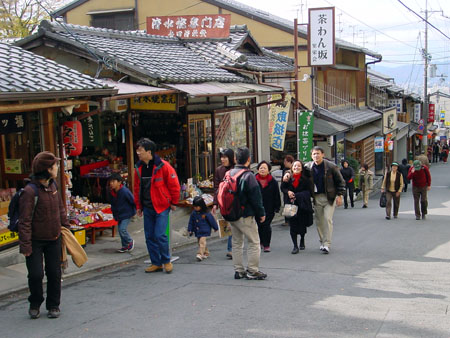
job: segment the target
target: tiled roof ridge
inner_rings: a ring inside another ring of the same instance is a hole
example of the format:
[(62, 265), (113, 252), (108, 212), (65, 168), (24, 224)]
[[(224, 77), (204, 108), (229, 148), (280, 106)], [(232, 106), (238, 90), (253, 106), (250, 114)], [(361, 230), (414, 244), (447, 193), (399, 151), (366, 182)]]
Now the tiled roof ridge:
[(245, 24), (241, 24), (243, 25), (231, 25), (230, 28), (230, 33), (237, 32), (247, 32), (249, 31), (247, 25)]
[(264, 54), (264, 55), (269, 56), (283, 62), (289, 63), (293, 65), (295, 63), (294, 59), (288, 56), (283, 55), (272, 51), (263, 47), (261, 48)]
[(246, 56), (233, 48), (229, 47), (222, 43), (217, 43), (217, 51), (223, 55), (230, 59), (234, 62), (238, 62), (241, 63), (247, 61), (248, 59)]
[[(40, 29), (41, 28), (55, 32), (65, 32), (69, 31), (75, 33), (80, 33), (89, 35), (104, 36), (112, 38), (126, 39), (141, 40), (157, 42), (168, 43), (181, 43), (179, 38), (147, 34), (145, 31), (125, 31), (103, 28), (98, 28), (94, 27), (62, 23), (50, 22), (46, 20), (43, 20), (40, 25)], [(67, 29), (62, 26), (63, 24)]]

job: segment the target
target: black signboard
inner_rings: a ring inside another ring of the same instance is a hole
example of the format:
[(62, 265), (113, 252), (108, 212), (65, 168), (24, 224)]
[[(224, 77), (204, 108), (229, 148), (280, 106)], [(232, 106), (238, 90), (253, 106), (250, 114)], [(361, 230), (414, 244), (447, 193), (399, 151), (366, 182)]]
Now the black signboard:
[(16, 114), (0, 114), (0, 134), (7, 134), (12, 133), (23, 132), (25, 129), (25, 114), (23, 113), (18, 113)]

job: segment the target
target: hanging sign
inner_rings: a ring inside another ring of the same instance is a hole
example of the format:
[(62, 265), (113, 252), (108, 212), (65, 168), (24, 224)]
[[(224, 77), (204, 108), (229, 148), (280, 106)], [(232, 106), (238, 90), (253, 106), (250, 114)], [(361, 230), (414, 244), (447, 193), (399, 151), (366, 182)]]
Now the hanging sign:
[(63, 124), (63, 141), (65, 148), (67, 156), (77, 156), (82, 153), (83, 141), (82, 126), (80, 121), (65, 121)]
[(177, 37), (183, 39), (225, 38), (228, 38), (230, 29), (231, 18), (231, 14), (221, 14), (217, 15), (193, 15), (169, 16), (147, 17), (147, 34), (158, 35), (172, 37)]
[(102, 146), (102, 134), (100, 126), (100, 120), (98, 115), (94, 115), (86, 118), (82, 120), (83, 132), (83, 146)]
[(131, 103), (131, 109), (139, 110), (170, 111), (176, 111), (176, 102), (177, 94), (165, 94), (161, 95), (156, 95), (141, 97), (137, 97), (130, 99)]
[(380, 152), (384, 152), (384, 137), (375, 137), (374, 140), (374, 151), (375, 153)]
[(326, 8), (313, 8), (309, 9), (308, 49), (308, 60), (310, 66), (335, 65), (335, 7), (328, 7)]
[(420, 119), (421, 115), (421, 104), (419, 103), (415, 103), (414, 106), (414, 122), (416, 122)]
[(1, 114), (0, 117), (0, 134), (5, 134), (23, 132), (25, 129), (25, 115), (24, 113), (20, 113), (18, 114)]
[(314, 117), (312, 111), (297, 111), (298, 131), (298, 158), (302, 161), (309, 161), (311, 157), (310, 153), (313, 145), (313, 121)]
[(388, 102), (388, 106), (391, 107), (395, 107), (397, 113), (402, 113), (402, 99), (389, 99)]
[[(289, 112), (291, 100), (291, 95), (287, 94), (284, 101), (277, 103), (271, 104), (270, 108), (269, 121), (269, 140), (271, 148), (278, 151), (283, 151), (287, 126)], [(274, 100), (281, 99), (281, 95), (277, 94), (278, 95), (273, 95), (271, 99)]]

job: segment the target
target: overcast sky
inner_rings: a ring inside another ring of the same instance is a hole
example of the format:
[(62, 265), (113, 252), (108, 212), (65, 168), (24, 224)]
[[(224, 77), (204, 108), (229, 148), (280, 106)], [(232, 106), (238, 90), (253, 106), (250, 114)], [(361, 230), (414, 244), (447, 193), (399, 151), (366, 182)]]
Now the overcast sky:
[[(275, 0), (237, 0), (248, 5), (262, 9), (276, 15), (292, 20), (298, 15), (299, 22), (307, 23), (308, 14), (307, 8), (328, 7), (334, 6), (336, 10), (336, 36), (345, 40), (367, 48), (383, 55), (383, 66), (397, 66), (405, 64), (422, 63), (421, 50), (424, 46), (424, 22), (412, 13), (397, 0)], [(428, 35), (429, 52), (432, 57), (432, 62), (439, 64), (448, 64), (450, 59), (450, 40), (429, 26)], [(428, 12), (443, 10), (443, 13), (429, 13), (429, 22), (438, 28), (450, 38), (450, 0), (428, 0)], [(424, 18), (425, 16), (425, 0), (402, 0), (402, 2)]]

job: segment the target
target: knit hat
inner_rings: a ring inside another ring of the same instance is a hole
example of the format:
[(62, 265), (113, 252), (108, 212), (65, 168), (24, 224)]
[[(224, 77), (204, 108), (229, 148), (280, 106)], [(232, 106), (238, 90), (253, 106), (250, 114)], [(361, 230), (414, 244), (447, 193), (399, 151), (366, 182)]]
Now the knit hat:
[(397, 166), (398, 168), (399, 164), (396, 162), (392, 162), (391, 164), (391, 168), (393, 166)]
[(44, 151), (37, 154), (33, 160), (32, 165), (32, 170), (34, 174), (40, 173), (45, 171), (53, 166), (54, 163), (61, 160), (61, 159), (57, 157), (52, 153), (48, 151)]
[(420, 160), (415, 160), (413, 163), (414, 169), (416, 170), (420, 170), (422, 166), (422, 164)]

